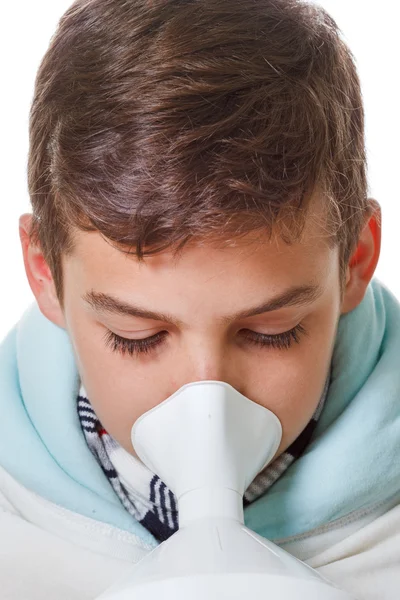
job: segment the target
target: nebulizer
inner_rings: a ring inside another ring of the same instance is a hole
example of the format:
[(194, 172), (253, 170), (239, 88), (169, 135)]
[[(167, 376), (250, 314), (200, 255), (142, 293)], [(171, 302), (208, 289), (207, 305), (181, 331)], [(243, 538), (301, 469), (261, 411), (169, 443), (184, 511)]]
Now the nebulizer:
[(314, 570), (275, 544), (244, 526), (243, 494), (256, 475), (272, 460), (281, 442), (282, 430), (280, 421), (273, 412), (251, 400), (223, 381), (203, 380), (184, 385), (167, 399), (141, 416), (134, 424), (131, 431), (132, 444), (141, 461), (162, 479), (178, 500), (179, 530), (153, 550), (130, 569), (125, 576), (100, 596), (98, 600), (240, 600), (244, 598), (276, 600), (354, 600), (351, 596), (323, 578)]

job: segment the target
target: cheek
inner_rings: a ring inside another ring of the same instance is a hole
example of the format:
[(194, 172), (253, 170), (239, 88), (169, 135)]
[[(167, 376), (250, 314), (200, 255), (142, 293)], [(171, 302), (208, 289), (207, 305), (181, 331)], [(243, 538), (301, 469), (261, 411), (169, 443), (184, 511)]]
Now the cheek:
[(102, 338), (105, 330), (101, 327), (70, 319), (68, 329), (74, 352), (76, 362), (81, 379), (94, 410), (105, 429), (129, 452), (133, 451), (130, 439), (131, 428), (138, 417), (151, 407), (146, 404), (146, 399), (155, 395), (149, 387), (149, 383), (143, 381), (140, 377), (140, 370), (135, 364), (135, 360), (130, 356), (123, 357), (107, 348)]
[(329, 374), (335, 338), (338, 317), (333, 316), (319, 325), (316, 330), (303, 340), (293, 352), (289, 360), (281, 360), (273, 371), (273, 378), (271, 386), (273, 396), (268, 406), (278, 417), (282, 423), (283, 433), (280, 452), (284, 451), (298, 436), (306, 426), (312, 417), (322, 396), (327, 378)]

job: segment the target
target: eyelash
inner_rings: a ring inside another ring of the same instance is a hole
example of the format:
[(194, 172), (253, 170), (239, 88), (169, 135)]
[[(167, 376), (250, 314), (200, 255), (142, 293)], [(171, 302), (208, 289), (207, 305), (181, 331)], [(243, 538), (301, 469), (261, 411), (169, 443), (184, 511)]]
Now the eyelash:
[[(168, 336), (168, 332), (160, 332), (150, 337), (138, 340), (124, 338), (109, 330), (105, 334), (105, 340), (106, 346), (110, 347), (113, 352), (117, 352), (123, 355), (128, 354), (131, 356), (135, 355), (148, 354), (163, 344)], [(266, 348), (265, 347), (282, 350), (282, 349), (289, 350), (293, 342), (300, 343), (300, 337), (307, 332), (302, 325), (299, 324), (288, 331), (273, 335), (253, 332), (249, 330), (242, 336), (251, 344), (259, 347)]]

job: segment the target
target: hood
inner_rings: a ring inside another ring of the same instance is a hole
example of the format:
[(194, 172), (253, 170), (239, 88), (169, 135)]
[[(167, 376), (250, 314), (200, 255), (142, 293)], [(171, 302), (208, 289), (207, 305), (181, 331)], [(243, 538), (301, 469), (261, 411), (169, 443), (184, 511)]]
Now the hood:
[[(384, 502), (398, 491), (400, 478), (400, 461), (396, 460), (400, 449), (400, 303), (378, 280), (373, 279), (362, 302), (356, 309), (340, 318), (333, 356), (331, 382), (324, 408), (311, 441), (305, 452), (264, 495), (245, 508), (245, 524), (259, 534), (272, 540), (286, 538), (306, 532), (356, 511)], [(76, 401), (80, 382), (71, 344), (67, 333), (43, 316), (34, 302), (0, 344), (0, 464), (24, 486), (50, 501), (82, 515), (107, 523), (137, 535), (145, 542), (155, 547), (159, 543), (149, 531), (132, 517), (123, 506), (87, 445), (77, 414)]]

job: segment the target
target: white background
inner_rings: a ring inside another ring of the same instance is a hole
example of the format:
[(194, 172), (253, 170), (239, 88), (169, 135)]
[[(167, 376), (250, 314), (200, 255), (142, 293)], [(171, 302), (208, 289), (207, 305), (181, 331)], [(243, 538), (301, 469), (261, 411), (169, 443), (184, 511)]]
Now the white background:
[[(1, 282), (0, 293), (0, 340), (18, 319), (22, 312), (33, 300), (24, 270), (18, 232), (18, 215), (30, 211), (26, 177), (26, 169), (28, 146), (28, 115), (33, 92), (34, 80), (39, 63), (46, 50), (58, 20), (71, 3), (71, 0), (21, 0), (17, 2), (7, 1), (2, 8), (2, 34), (0, 38), (0, 56), (1, 78), (0, 109), (2, 130), (0, 152), (1, 183), (0, 252)], [(366, 115), (366, 137), (368, 157), (370, 194), (381, 203), (383, 214), (383, 237), (380, 263), (376, 274), (400, 298), (399, 204), (398, 173), (400, 168), (399, 83), (399, 62), (400, 8), (397, 0), (325, 0), (320, 2), (336, 20), (355, 56), (362, 85)]]

